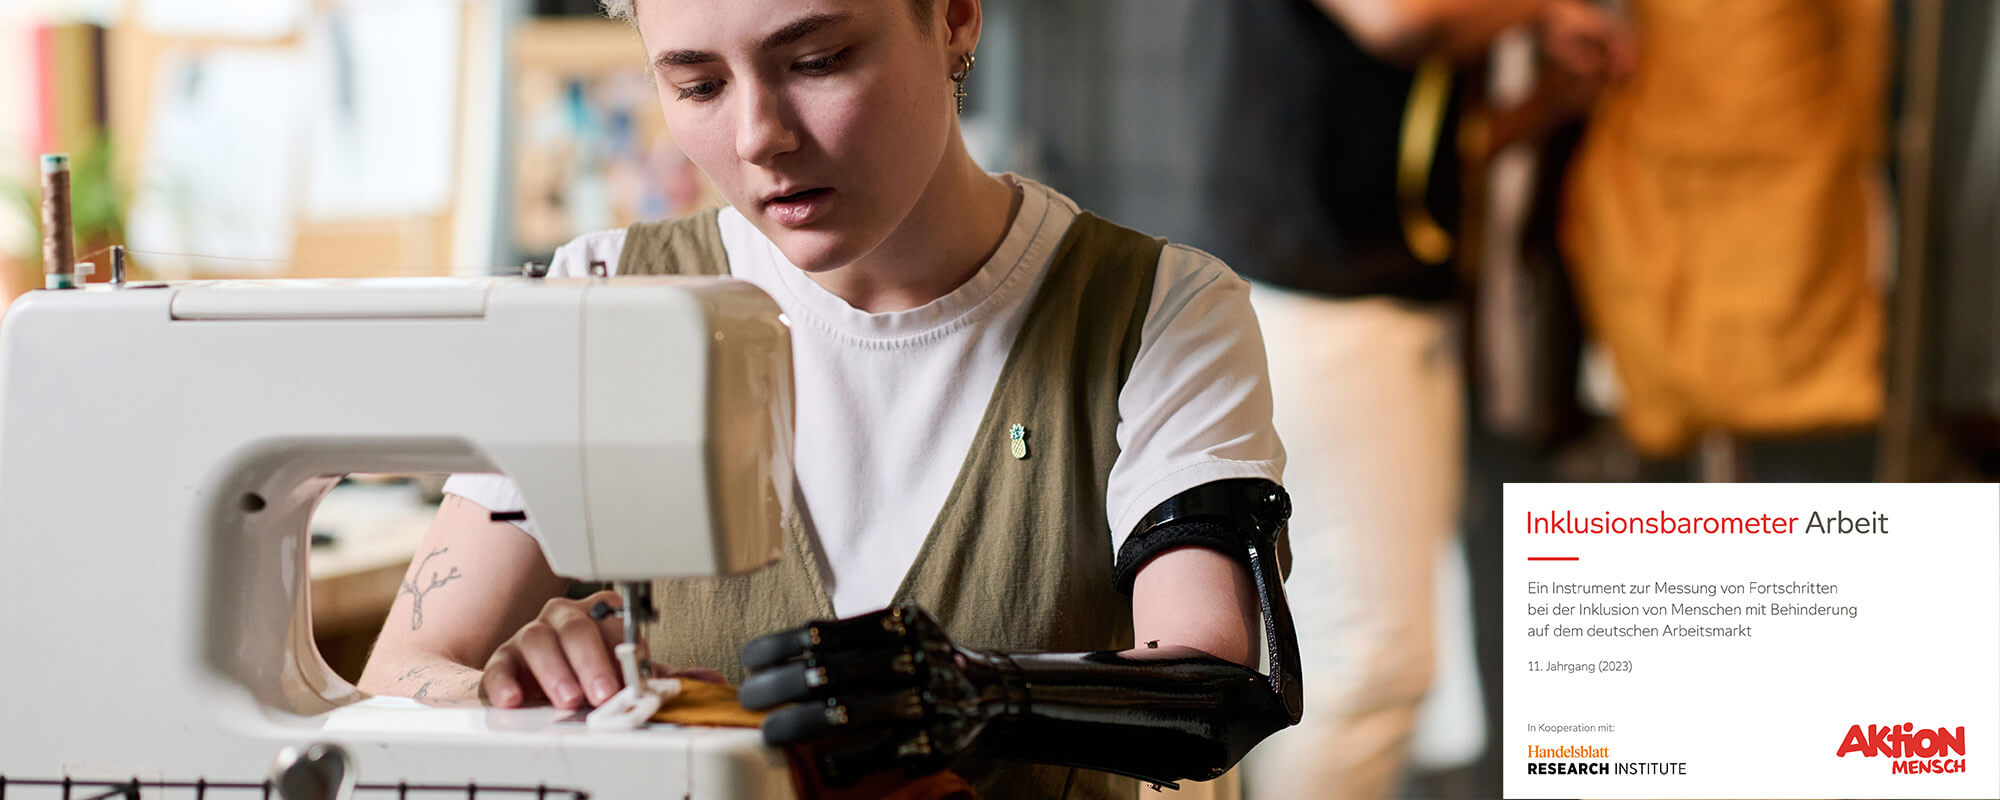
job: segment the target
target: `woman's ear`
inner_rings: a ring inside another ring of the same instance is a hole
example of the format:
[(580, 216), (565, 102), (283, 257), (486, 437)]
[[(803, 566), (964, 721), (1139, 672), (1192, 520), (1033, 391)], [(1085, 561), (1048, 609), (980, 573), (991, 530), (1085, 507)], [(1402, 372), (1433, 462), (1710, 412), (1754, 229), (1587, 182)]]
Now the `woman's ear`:
[(949, 67), (954, 71), (958, 70), (959, 55), (973, 53), (978, 43), (981, 29), (982, 13), (980, 0), (942, 0), (944, 29), (947, 35), (946, 50), (950, 62)]

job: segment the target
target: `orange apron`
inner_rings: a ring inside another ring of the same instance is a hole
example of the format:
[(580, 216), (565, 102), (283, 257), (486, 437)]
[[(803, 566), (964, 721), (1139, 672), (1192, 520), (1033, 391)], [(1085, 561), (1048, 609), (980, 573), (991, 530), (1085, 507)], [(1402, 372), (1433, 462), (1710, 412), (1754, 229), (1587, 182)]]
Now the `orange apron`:
[(1591, 331), (1610, 350), (1623, 385), (1620, 424), (1642, 453), (1673, 455), (1704, 431), (1776, 436), (1870, 424), (1882, 413), (1883, 299), (1868, 270), (1882, 239), (1872, 229), (1884, 123), (1882, 93), (1887, 55), (1887, 3), (1883, 0), (1637, 0), (1630, 5), (1640, 38), (1638, 71), (1602, 98), (1568, 176), (1560, 236)]

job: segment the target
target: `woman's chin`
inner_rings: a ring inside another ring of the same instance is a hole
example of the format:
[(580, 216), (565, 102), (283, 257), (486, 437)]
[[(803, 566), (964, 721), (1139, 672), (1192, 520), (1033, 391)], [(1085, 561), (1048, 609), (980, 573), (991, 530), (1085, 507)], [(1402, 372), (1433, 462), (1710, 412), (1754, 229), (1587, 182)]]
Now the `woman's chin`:
[(851, 237), (835, 231), (801, 231), (780, 228), (774, 235), (767, 234), (788, 262), (803, 271), (810, 273), (822, 273), (837, 269), (855, 261), (861, 255)]

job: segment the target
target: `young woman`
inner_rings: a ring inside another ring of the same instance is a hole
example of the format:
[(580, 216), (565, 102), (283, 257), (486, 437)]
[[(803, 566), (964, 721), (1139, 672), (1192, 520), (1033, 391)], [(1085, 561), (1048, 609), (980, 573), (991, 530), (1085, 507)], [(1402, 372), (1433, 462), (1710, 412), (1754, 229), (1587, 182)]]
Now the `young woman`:
[[(655, 592), (662, 619), (646, 631), (655, 664), (715, 669), (744, 684), (745, 704), (781, 707), (764, 726), (773, 744), (817, 742), (829, 775), (954, 765), (989, 796), (1109, 796), (1119, 785), (1101, 770), (1158, 780), (1213, 777), (1269, 732), (1297, 720), (1299, 686), (1272, 550), (1288, 509), (1260, 338), (1243, 283), (1214, 258), (1103, 222), (1033, 180), (983, 172), (964, 149), (955, 113), (981, 29), (979, 0), (636, 0), (607, 5), (639, 30), (674, 138), (730, 202), (720, 213), (587, 235), (559, 250), (551, 274), (578, 275), (599, 259), (624, 272), (728, 273), (765, 289), (793, 321), (799, 518), (782, 563), (742, 579), (660, 582)], [(499, 707), (543, 701), (572, 708), (604, 701), (620, 687), (606, 641), (619, 640), (614, 621), (587, 618), (595, 598), (569, 602), (539, 552), (532, 523), (492, 523), (488, 511), (520, 509), (518, 490), (498, 476), (457, 476), (421, 552), (434, 555), (412, 571), (456, 568), (459, 577), (425, 595), (422, 622), (400, 597), (361, 682), (374, 693), (481, 696)], [(1260, 612), (1272, 628), (1272, 678), (1253, 672)], [(805, 681), (806, 663), (831, 668), (829, 680)], [(752, 638), (807, 624), (809, 634)], [(863, 613), (860, 623), (813, 623)]]

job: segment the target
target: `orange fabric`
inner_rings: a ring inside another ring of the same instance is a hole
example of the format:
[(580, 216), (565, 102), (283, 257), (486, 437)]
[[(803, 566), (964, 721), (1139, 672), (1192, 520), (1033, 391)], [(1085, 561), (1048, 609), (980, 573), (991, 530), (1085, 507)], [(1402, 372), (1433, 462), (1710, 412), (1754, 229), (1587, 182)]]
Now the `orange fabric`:
[(1616, 362), (1623, 387), (1620, 424), (1643, 453), (1674, 454), (1705, 430), (1769, 436), (1869, 424), (1881, 414), (1882, 297), (1867, 273), (1877, 238), (1870, 236), (1871, 184), (1879, 178), (1883, 120), (1881, 95), (1887, 61), (1886, 2), (1882, 0), (1637, 0), (1630, 5), (1640, 35), (1638, 72), (1602, 99), (1568, 176), (1561, 236), (1587, 320)]
[(759, 727), (767, 713), (745, 709), (739, 702), (737, 688), (728, 684), (682, 678), (680, 693), (662, 704), (652, 717), (654, 721), (684, 725), (712, 727)]
[[(957, 774), (949, 771), (912, 779), (894, 771), (870, 776), (852, 789), (836, 790), (824, 786), (807, 751), (796, 748), (785, 751), (792, 770), (794, 786), (801, 800), (977, 800), (977, 795), (970, 784)], [(738, 700), (738, 688), (727, 684), (683, 678), (680, 693), (664, 703), (652, 717), (654, 721), (674, 724), (713, 727), (758, 727), (767, 713), (745, 709)]]

